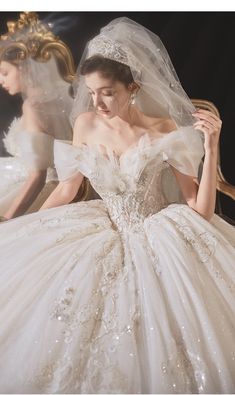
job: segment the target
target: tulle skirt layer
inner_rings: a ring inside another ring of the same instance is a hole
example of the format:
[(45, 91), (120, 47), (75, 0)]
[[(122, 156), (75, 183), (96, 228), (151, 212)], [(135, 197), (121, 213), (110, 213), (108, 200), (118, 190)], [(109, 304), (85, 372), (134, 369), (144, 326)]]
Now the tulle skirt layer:
[(184, 205), (172, 205), (149, 217), (138, 227), (120, 232), (112, 222), (102, 200), (96, 200), (48, 210), (28, 215), (1, 225), (0, 306), (1, 335), (0, 340), (0, 390), (5, 393), (232, 393), (235, 388), (235, 300), (234, 294), (235, 278), (235, 232), (233, 228), (215, 215), (210, 223)]

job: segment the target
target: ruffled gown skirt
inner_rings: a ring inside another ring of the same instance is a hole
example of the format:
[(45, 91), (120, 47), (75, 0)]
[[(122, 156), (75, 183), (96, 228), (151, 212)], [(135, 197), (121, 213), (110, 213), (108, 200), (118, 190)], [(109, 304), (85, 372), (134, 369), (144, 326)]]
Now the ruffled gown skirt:
[(210, 224), (186, 205), (171, 205), (130, 228), (121, 229), (112, 222), (103, 201), (97, 200), (48, 210), (28, 215), (1, 225), (2, 229), (0, 243), (1, 258), (0, 295), (0, 373), (0, 391), (6, 393), (232, 393), (235, 389), (235, 230), (215, 214)]

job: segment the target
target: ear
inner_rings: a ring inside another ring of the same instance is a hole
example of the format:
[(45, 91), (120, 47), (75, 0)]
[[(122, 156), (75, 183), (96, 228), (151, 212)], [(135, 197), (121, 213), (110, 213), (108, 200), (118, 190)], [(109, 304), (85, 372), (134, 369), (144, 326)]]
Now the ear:
[(135, 92), (137, 93), (140, 88), (138, 84), (134, 81), (135, 82), (133, 82), (128, 85), (128, 89), (133, 93)]

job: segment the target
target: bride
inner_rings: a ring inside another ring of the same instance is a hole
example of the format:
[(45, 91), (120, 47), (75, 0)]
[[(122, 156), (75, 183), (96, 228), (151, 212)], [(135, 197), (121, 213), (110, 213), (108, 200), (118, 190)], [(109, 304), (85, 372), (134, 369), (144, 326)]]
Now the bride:
[[(1, 283), (0, 390), (5, 393), (232, 393), (235, 387), (235, 339), (234, 256), (235, 233), (233, 228), (213, 213), (215, 201), (216, 155), (221, 123), (218, 118), (205, 111), (195, 110), (181, 86), (165, 49), (159, 38), (140, 25), (126, 18), (119, 18), (111, 22), (87, 45), (79, 69), (79, 82), (72, 117), (75, 121), (73, 145), (57, 140), (55, 147), (56, 166), (61, 182), (43, 206), (44, 210), (1, 224)], [(85, 175), (103, 199), (67, 205)], [(198, 167), (205, 153), (200, 184), (197, 180)]]
[(37, 211), (55, 187), (57, 176), (54, 167), (53, 152), (54, 138), (72, 140), (72, 129), (69, 122), (69, 115), (73, 101), (69, 94), (70, 84), (61, 78), (56, 59), (52, 54), (50, 58), (44, 58), (45, 46), (49, 54), (52, 35), (40, 21), (35, 18), (35, 13), (22, 13), (18, 22), (14, 22), (14, 29), (11, 28), (7, 34), (1, 37), (0, 44), (0, 84), (3, 89), (7, 90), (10, 95), (23, 94), (22, 116), (13, 120), (3, 141), (6, 149), (10, 157), (0, 158), (0, 169), (1, 173), (0, 188), (0, 214), (4, 220), (10, 219), (28, 212)]

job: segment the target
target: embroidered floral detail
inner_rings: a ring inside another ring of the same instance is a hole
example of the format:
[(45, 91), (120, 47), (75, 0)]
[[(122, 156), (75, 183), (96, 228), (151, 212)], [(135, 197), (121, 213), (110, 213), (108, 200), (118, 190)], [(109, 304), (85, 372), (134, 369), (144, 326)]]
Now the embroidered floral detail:
[[(124, 339), (135, 332), (139, 321), (139, 312), (135, 308), (129, 311), (128, 317), (128, 321), (122, 325), (119, 318), (118, 313), (119, 293), (118, 288), (128, 274), (128, 270), (123, 270), (123, 257), (121, 253), (120, 244), (117, 245), (117, 240), (115, 232), (113, 238), (102, 245), (100, 250), (94, 256), (94, 271), (95, 275), (98, 279), (98, 285), (91, 289), (90, 296), (85, 304), (80, 304), (75, 294), (75, 290), (72, 284), (66, 287), (63, 292), (62, 296), (55, 300), (51, 313), (51, 319), (56, 320), (61, 327), (64, 341), (67, 346), (66, 350), (63, 356), (56, 364), (45, 367), (37, 378), (37, 380), (46, 380), (47, 376), (49, 384), (51, 381), (51, 374), (54, 378), (60, 376), (60, 380), (59, 388), (65, 390), (67, 385), (63, 380), (64, 372), (68, 372), (70, 364), (68, 360), (73, 342), (79, 332), (79, 352), (76, 359), (76, 363), (73, 361), (72, 369), (70, 374), (74, 390), (84, 392), (92, 392), (96, 388), (100, 388), (106, 393), (112, 382), (112, 388), (116, 388), (117, 392), (123, 392), (125, 388), (128, 388), (128, 380), (124, 372), (117, 369), (114, 356), (119, 347), (124, 347), (126, 340)], [(76, 256), (71, 257), (71, 263), (74, 267)], [(103, 344), (109, 344), (109, 347), (103, 348)], [(104, 368), (106, 372), (105, 379), (103, 374)], [(79, 266), (79, 256), (77, 256), (77, 263)], [(129, 358), (133, 357), (132, 353), (130, 352)], [(48, 390), (52, 390), (49, 386)]]
[[(143, 229), (143, 221), (149, 216), (155, 213), (165, 206), (165, 202), (160, 194), (159, 196), (158, 186), (161, 182), (161, 171), (157, 172), (149, 172), (149, 168), (148, 171), (144, 171), (139, 175), (138, 186), (133, 192), (126, 188), (124, 192), (119, 191), (111, 192), (105, 192), (100, 189), (99, 193), (105, 203), (110, 214), (110, 216), (113, 222), (121, 232), (126, 230), (137, 231)], [(152, 188), (154, 184), (156, 188)]]
[(217, 243), (217, 239), (215, 235), (208, 231), (204, 231), (202, 232), (192, 226), (190, 221), (185, 218), (185, 215), (182, 215), (183, 210), (192, 210), (186, 206), (180, 205), (172, 205), (164, 210), (164, 214), (169, 222), (171, 222), (173, 226), (171, 231), (176, 233), (179, 238), (184, 241), (185, 246), (197, 255), (201, 262), (206, 263), (210, 258), (214, 254)]

